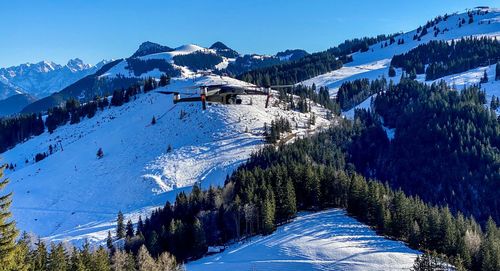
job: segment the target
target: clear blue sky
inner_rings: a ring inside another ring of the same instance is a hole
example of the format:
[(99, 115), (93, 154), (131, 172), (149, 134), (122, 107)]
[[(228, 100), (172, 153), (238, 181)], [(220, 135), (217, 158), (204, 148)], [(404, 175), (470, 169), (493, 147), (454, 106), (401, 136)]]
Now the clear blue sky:
[(464, 10), (479, 5), (498, 6), (498, 0), (424, 0), (412, 1), (390, 0), (272, 0), (207, 0), (203, 1), (181, 0), (146, 1), (112, 0), (60, 0), (30, 1), (2, 1), (0, 8), (0, 67), (39, 61), (44, 59), (64, 63), (71, 58), (78, 57), (89, 63), (95, 63), (103, 59), (120, 58), (130, 56), (142, 42), (147, 40), (174, 47), (189, 43), (207, 46), (218, 40), (242, 53), (265, 53), (272, 54), (288, 48), (303, 48), (310, 52), (323, 50), (333, 46), (346, 39), (358, 37), (412, 30), (429, 19), (441, 14)]

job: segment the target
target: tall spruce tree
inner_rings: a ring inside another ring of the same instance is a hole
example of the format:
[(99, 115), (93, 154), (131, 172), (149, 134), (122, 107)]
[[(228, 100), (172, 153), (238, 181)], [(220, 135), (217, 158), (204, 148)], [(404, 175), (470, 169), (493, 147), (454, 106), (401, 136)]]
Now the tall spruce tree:
[(111, 259), (111, 266), (113, 271), (136, 271), (134, 257), (130, 254), (125, 251), (121, 250), (117, 250), (113, 255)]
[(46, 247), (44, 242), (43, 242), (40, 238), (36, 244), (36, 249), (33, 251), (32, 256), (32, 266), (33, 270), (39, 270), (41, 271), (46, 270), (48, 255)]
[(47, 271), (64, 271), (68, 270), (68, 256), (64, 248), (61, 243), (60, 243), (56, 245), (55, 243), (51, 243), (50, 248), (50, 253), (48, 259), (47, 267)]
[(262, 209), (262, 229), (264, 234), (269, 234), (273, 232), (275, 228), (275, 213), (276, 211), (274, 194), (272, 188), (268, 187), (266, 187), (264, 193), (265, 196), (263, 200)]
[(195, 257), (200, 257), (202, 256), (206, 253), (207, 249), (206, 239), (205, 232), (199, 219), (197, 218), (196, 217), (193, 223), (193, 235), (194, 242), (192, 250)]
[(91, 262), (92, 260), (91, 269), (91, 270), (96, 271), (111, 271), (109, 259), (109, 255), (105, 248), (101, 246), (97, 249), (97, 250), (92, 253)]
[(73, 271), (87, 271), (88, 269), (86, 268), (81, 255), (80, 251), (75, 247), (74, 246), (70, 259), (70, 270)]
[(120, 239), (125, 237), (125, 230), (124, 217), (122, 212), (120, 210), (117, 217), (117, 224), (116, 235), (117, 239)]
[(145, 246), (141, 246), (137, 254), (136, 260), (137, 268), (138, 271), (159, 271), (155, 261), (151, 256)]
[[(5, 194), (7, 195), (0, 196), (0, 267), (6, 267), (11, 266), (14, 260), (16, 246), (15, 242), (18, 234), (14, 221), (10, 220), (11, 214), (9, 209), (11, 204), (11, 199), (12, 193)], [(8, 179), (4, 179), (3, 171), (5, 166), (1, 166), (0, 169), (0, 191), (5, 188), (9, 181)]]
[(500, 60), (498, 63), (497, 61), (496, 68), (496, 73), (495, 80), (500, 80)]
[(126, 237), (129, 237), (130, 238), (134, 236), (134, 230), (133, 225), (131, 220), (130, 219), (127, 221), (126, 230)]

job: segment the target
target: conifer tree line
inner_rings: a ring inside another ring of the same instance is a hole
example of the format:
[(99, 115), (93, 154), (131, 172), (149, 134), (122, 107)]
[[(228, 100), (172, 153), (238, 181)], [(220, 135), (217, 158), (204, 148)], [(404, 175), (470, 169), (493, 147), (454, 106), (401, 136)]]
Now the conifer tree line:
[(387, 81), (384, 76), (380, 79), (376, 79), (371, 81), (367, 78), (361, 79), (357, 79), (352, 81), (344, 82), (339, 88), (337, 94), (336, 101), (344, 112), (350, 109), (359, 104), (369, 97), (378, 92), (383, 91), (387, 88)]
[[(434, 80), (449, 75), (464, 72), (482, 66), (492, 65), (500, 61), (500, 42), (496, 39), (484, 37), (480, 38), (463, 38), (457, 41), (453, 40), (451, 42), (443, 41), (431, 41), (425, 44), (420, 45), (404, 54), (394, 56), (391, 62), (391, 66), (402, 68), (408, 73), (421, 74), (426, 74), (426, 80)], [(425, 68), (426, 64), (429, 67)]]
[[(98, 110), (102, 111), (110, 106), (120, 106), (136, 98), (136, 96), (142, 92), (146, 93), (158, 87), (167, 86), (170, 82), (170, 76), (163, 74), (158, 82), (153, 78), (150, 77), (145, 79), (142, 88), (137, 83), (126, 88), (115, 90), (110, 100), (106, 97), (96, 97), (92, 100), (82, 104), (77, 99), (69, 99), (61, 106), (49, 109), (45, 121), (43, 119), (41, 113), (35, 114), (26, 114), (12, 117), (0, 118), (0, 153), (5, 151), (26, 140), (33, 136), (37, 136), (43, 133), (46, 129), (50, 134), (58, 127), (68, 124), (75, 124), (80, 122), (84, 117), (93, 118)], [(49, 153), (41, 153), (40, 155), (49, 155)]]
[[(284, 94), (292, 94), (300, 97), (298, 103), (289, 99), (291, 103), (291, 108), (300, 111), (298, 112), (306, 113), (310, 111), (310, 108), (308, 108), (308, 104), (306, 99), (308, 99), (315, 103), (319, 104), (333, 112), (335, 114), (340, 114), (340, 109), (335, 100), (331, 98), (328, 87), (321, 86), (318, 89), (314, 83), (311, 87), (300, 85), (294, 86), (291, 90), (287, 90)], [(284, 98), (282, 94), (283, 90), (280, 92), (280, 100), (287, 101), (286, 96)]]

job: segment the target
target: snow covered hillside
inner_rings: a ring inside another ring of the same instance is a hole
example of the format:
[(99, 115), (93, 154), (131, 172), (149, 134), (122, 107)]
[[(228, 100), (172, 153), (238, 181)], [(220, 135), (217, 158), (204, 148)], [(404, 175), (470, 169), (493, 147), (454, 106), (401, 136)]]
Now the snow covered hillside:
[[(383, 41), (370, 46), (369, 50), (365, 52), (359, 52), (352, 54), (353, 61), (344, 65), (341, 69), (330, 72), (301, 82), (301, 84), (308, 85), (325, 86), (329, 87), (331, 96), (335, 96), (340, 86), (343, 82), (349, 81), (361, 78), (375, 79), (383, 76), (388, 77), (388, 71), (392, 57), (397, 54), (405, 53), (421, 44), (427, 43), (432, 40), (443, 40), (448, 41), (472, 36), (477, 37), (487, 36), (492, 38), (496, 37), (500, 37), (500, 9), (482, 9), (478, 15), (476, 9), (473, 18), (474, 22), (471, 24), (464, 24), (459, 27), (459, 21), (463, 19), (468, 20), (469, 18), (467, 13), (458, 13), (452, 14), (445, 20), (439, 22), (436, 26), (441, 31), (435, 36), (430, 28), (429, 33), (421, 38), (421, 41), (412, 39), (417, 33), (417, 29), (400, 35), (394, 39), (404, 39), (404, 44), (393, 43), (386, 47), (382, 45), (390, 41)], [(397, 75), (391, 79), (400, 78), (400, 70)]]
[[(138, 215), (147, 213), (154, 207), (161, 206), (168, 200), (172, 201), (181, 189), (189, 189), (196, 182), (201, 182), (204, 187), (214, 184), (222, 184), (226, 176), (238, 165), (246, 160), (252, 152), (263, 144), (263, 126), (281, 115), (289, 119), (297, 135), (310, 132), (307, 125), (310, 115), (285, 110), (272, 106), (265, 108), (265, 96), (244, 96), (242, 105), (230, 105), (212, 104), (203, 112), (199, 103), (181, 103), (173, 106), (172, 97), (150, 92), (120, 107), (113, 107), (97, 114), (94, 118), (82, 120), (79, 124), (66, 125), (55, 130), (53, 134), (45, 133), (29, 140), (0, 155), (4, 162), (16, 164), (17, 168), (13, 171), (7, 170), (6, 174), (11, 181), (8, 188), (14, 192), (12, 209), (18, 228), (54, 240), (69, 240), (77, 243), (85, 238), (95, 241), (102, 241), (106, 236), (107, 230), (114, 230), (117, 211), (122, 210), (127, 218), (138, 219)], [(172, 80), (169, 90), (211, 82), (215, 83), (246, 84), (237, 80), (218, 76), (204, 76), (193, 79), (180, 78)], [(314, 105), (313, 111), (317, 117), (315, 128), (328, 125), (329, 121), (325, 120), (326, 110)], [(53, 146), (54, 153), (38, 163), (33, 163), (33, 158), (37, 153), (48, 152), (49, 145)], [(104, 153), (103, 159), (97, 159), (96, 154), (100, 147)], [(153, 115), (158, 122), (151, 126)], [(270, 104), (274, 104), (274, 97)], [(253, 105), (249, 105), (251, 98)]]
[(234, 270), (334, 270), (407, 270), (411, 268), (418, 253), (410, 249), (400, 242), (389, 240), (377, 235), (374, 231), (345, 214), (344, 210), (334, 209), (315, 213), (305, 213), (300, 215), (291, 223), (278, 227), (277, 231), (267, 236), (254, 237), (247, 241), (229, 246), (224, 252), (210, 256), (188, 263), (186, 267), (187, 271)]

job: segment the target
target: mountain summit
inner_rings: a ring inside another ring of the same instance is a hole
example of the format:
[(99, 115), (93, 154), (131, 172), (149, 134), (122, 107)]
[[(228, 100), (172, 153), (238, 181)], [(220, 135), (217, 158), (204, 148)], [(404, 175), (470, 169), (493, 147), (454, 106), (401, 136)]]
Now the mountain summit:
[(167, 46), (165, 46), (155, 43), (148, 41), (146, 41), (141, 44), (138, 49), (131, 57), (133, 57), (133, 58), (147, 55), (156, 53), (169, 52), (174, 50), (174, 49)]
[(225, 57), (230, 58), (235, 58), (241, 55), (236, 51), (230, 48), (223, 43), (219, 41), (217, 41), (208, 48), (214, 50), (217, 52), (217, 53)]

